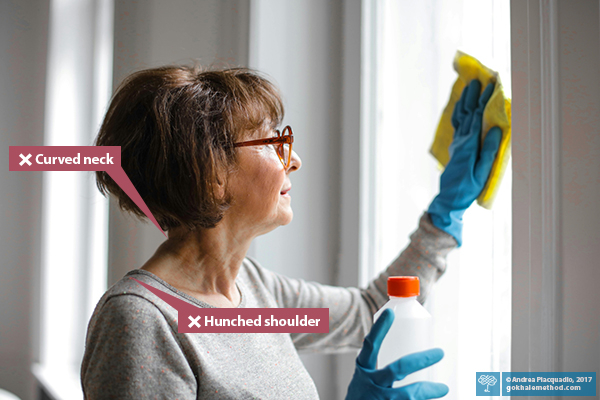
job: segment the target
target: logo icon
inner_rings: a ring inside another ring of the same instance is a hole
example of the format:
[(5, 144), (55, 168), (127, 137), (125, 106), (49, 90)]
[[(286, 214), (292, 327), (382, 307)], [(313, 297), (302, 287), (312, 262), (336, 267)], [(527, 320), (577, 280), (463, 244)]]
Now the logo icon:
[(476, 389), (476, 396), (500, 396), (500, 384), (498, 383), (500, 379), (500, 372), (477, 372), (476, 375), (477, 384)]

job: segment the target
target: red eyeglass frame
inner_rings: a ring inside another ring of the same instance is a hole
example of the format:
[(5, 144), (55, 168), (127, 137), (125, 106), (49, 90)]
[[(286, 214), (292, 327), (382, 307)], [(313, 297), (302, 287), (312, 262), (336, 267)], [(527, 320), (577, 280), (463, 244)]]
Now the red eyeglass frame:
[[(261, 145), (276, 144), (281, 145), (276, 147), (276, 151), (285, 169), (289, 168), (291, 162), (292, 146), (294, 139), (292, 130), (289, 125), (284, 128), (282, 132), (275, 130), (277, 137), (253, 140), (249, 141), (234, 143), (234, 147), (257, 146)], [(289, 145), (289, 149), (287, 157), (287, 160), (285, 160), (285, 154), (284, 147), (285, 143)]]

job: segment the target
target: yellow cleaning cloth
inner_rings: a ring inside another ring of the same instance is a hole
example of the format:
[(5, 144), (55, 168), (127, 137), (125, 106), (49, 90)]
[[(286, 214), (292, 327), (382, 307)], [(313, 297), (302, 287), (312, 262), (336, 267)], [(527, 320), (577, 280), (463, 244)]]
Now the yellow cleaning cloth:
[(450, 99), (442, 114), (430, 152), (445, 168), (450, 158), (448, 149), (453, 140), (454, 130), (451, 119), (455, 105), (460, 98), (464, 88), (474, 79), (478, 79), (481, 83), (482, 92), (490, 82), (495, 83), (494, 91), (484, 110), (482, 125), (482, 142), (490, 128), (497, 126), (502, 130), (502, 137), (497, 155), (492, 167), (490, 175), (482, 191), (477, 200), (478, 204), (487, 209), (491, 209), (510, 156), (511, 130), (511, 101), (505, 97), (498, 73), (486, 67), (476, 59), (458, 50), (454, 60), (454, 68), (459, 75), (453, 86)]

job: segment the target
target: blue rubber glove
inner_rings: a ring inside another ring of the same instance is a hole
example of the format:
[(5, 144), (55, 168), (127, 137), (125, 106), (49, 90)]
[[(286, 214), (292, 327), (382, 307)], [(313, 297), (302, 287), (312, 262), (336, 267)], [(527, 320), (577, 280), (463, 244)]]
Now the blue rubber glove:
[(452, 123), (455, 129), (453, 141), (449, 149), (450, 159), (440, 179), (440, 193), (433, 201), (428, 210), (434, 225), (453, 236), (460, 247), (462, 243), (463, 214), (481, 192), (489, 175), (499, 147), (503, 132), (497, 127), (490, 129), (481, 147), (481, 132), (483, 111), (493, 92), (494, 86), (491, 82), (480, 96), (481, 85), (478, 80), (473, 80), (464, 90), (460, 99), (456, 104), (452, 118)]
[(419, 382), (397, 388), (392, 387), (394, 382), (403, 379), (409, 374), (435, 364), (443, 358), (443, 351), (439, 349), (433, 349), (408, 355), (379, 370), (375, 369), (377, 358), (382, 341), (389, 330), (394, 319), (394, 312), (390, 309), (386, 309), (379, 317), (366, 337), (361, 351), (356, 360), (356, 366), (354, 375), (348, 389), (346, 400), (376, 400), (401, 399), (420, 400), (440, 398), (446, 395), (449, 389), (445, 384), (429, 382)]

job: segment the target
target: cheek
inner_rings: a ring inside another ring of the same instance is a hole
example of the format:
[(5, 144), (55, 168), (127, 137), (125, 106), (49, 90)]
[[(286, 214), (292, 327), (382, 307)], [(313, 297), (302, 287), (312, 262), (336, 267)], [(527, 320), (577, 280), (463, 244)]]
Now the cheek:
[(234, 197), (233, 200), (237, 205), (242, 213), (250, 214), (260, 219), (277, 211), (277, 206), (281, 199), (280, 193), (286, 178), (286, 174), (277, 155), (266, 151), (256, 151), (244, 156), (239, 163), (239, 172), (231, 182), (233, 186), (231, 193)]
[(254, 175), (257, 179), (262, 187), (267, 191), (279, 194), (285, 178), (285, 172), (277, 155), (271, 151), (266, 153), (262, 163), (260, 163), (260, 167), (255, 171)]
[(283, 173), (276, 172), (274, 174), (272, 170), (271, 174), (265, 174), (263, 179), (263, 183), (264, 187), (263, 196), (267, 197), (273, 201), (278, 202), (281, 195), (281, 189), (283, 185), (285, 177)]
[[(277, 168), (281, 166), (274, 163), (269, 163), (264, 166), (253, 173), (253, 179), (249, 180), (248, 189), (258, 203), (260, 203), (264, 208), (268, 208), (273, 201), (279, 201), (280, 194), (285, 178), (285, 174), (282, 168)], [(280, 164), (279, 159), (275, 160)]]

